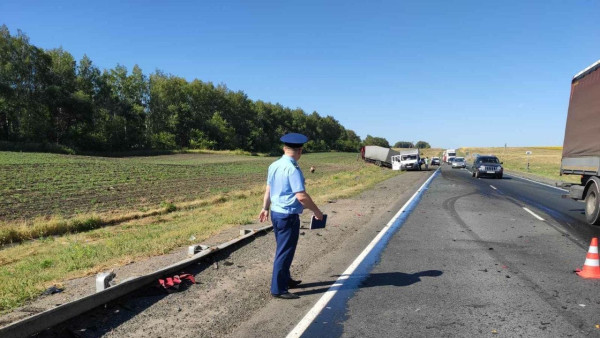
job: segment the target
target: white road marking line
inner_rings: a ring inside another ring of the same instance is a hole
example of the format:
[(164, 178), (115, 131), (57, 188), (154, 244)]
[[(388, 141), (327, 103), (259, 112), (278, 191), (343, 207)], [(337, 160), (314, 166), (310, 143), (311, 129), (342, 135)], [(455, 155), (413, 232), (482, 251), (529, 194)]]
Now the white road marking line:
[(431, 176), (412, 196), (402, 207), (387, 224), (369, 244), (335, 282), (323, 295), (301, 320), (292, 331), (289, 332), (286, 338), (300, 337), (306, 330), (334, 296), (343, 284), (345, 279), (349, 279), (358, 266), (361, 264), (364, 259), (385, 235), (398, 218), (400, 217), (411, 203), (424, 189), (436, 175), (437, 170)]
[(513, 177), (524, 180), (541, 185), (549, 187), (565, 192), (569, 192), (569, 190), (567, 190), (554, 186), (540, 182), (534, 180), (528, 179), (524, 177), (515, 175), (507, 175), (505, 176), (512, 177)]
[(532, 215), (536, 218), (541, 221), (543, 221), (545, 220), (527, 208), (525, 207), (523, 207), (523, 209)]
[(497, 188), (492, 185), (490, 185), (491, 188), (495, 190), (497, 190)]

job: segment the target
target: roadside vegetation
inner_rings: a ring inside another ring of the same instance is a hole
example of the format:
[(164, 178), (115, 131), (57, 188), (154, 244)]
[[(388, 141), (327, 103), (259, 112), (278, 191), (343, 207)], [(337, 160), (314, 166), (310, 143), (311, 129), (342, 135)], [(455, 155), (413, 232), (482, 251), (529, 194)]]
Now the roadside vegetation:
[[(61, 281), (91, 274), (148, 257), (164, 254), (188, 244), (200, 242), (224, 229), (254, 223), (261, 206), (267, 167), (277, 157), (263, 157), (218, 153), (183, 154), (142, 158), (94, 158), (53, 154), (21, 153), (0, 153), (0, 171), (3, 181), (10, 185), (1, 187), (2, 209), (8, 208), (11, 212), (3, 215), (0, 230), (3, 234), (17, 232), (21, 243), (2, 245), (0, 254), (0, 312), (6, 312), (38, 296), (49, 286), (60, 285)], [(300, 164), (306, 175), (308, 192), (321, 204), (340, 198), (352, 196), (384, 180), (401, 173), (366, 164), (353, 153), (317, 153), (303, 155)], [(55, 230), (58, 224), (71, 224), (60, 231)], [(308, 170), (312, 165), (317, 169), (314, 174)], [(19, 210), (23, 210), (26, 216), (19, 216)], [(49, 209), (37, 205), (51, 205)], [(44, 216), (33, 216), (44, 211)]]
[[(562, 154), (562, 147), (558, 146), (549, 146), (547, 147), (489, 147), (485, 148), (479, 147), (464, 147), (457, 150), (460, 156), (465, 156), (468, 162), (472, 161), (474, 154), (492, 154), (498, 157), (503, 163), (505, 170), (512, 171), (527, 176), (535, 176), (552, 181), (579, 182), (580, 177), (576, 175), (560, 176), (560, 166)], [(529, 168), (526, 166), (529, 160)], [(525, 154), (529, 151), (530, 155)]]

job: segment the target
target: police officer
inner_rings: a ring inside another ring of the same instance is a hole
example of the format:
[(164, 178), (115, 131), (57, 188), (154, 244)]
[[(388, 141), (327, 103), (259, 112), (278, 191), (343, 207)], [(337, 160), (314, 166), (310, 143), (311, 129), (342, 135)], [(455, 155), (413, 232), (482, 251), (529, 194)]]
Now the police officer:
[(305, 190), (305, 180), (302, 172), (297, 163), (301, 156), (303, 146), (308, 140), (307, 136), (296, 133), (290, 133), (283, 136), (281, 140), (284, 144), (284, 155), (278, 160), (272, 163), (268, 169), (267, 185), (263, 200), (263, 207), (259, 215), (260, 223), (268, 220), (270, 209), (274, 232), (277, 245), (273, 269), (271, 285), (271, 293), (275, 298), (290, 299), (300, 298), (297, 294), (291, 293), (287, 289), (298, 286), (302, 281), (291, 279), (290, 268), (296, 248), (299, 236), (300, 223), (299, 216), (305, 208), (313, 211), (315, 218), (323, 219), (322, 213)]

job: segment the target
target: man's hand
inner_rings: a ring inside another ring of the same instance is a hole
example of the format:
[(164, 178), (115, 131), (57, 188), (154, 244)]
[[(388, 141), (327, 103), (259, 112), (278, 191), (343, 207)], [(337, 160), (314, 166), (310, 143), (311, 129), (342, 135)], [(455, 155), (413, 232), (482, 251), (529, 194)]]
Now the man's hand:
[(261, 223), (267, 221), (269, 217), (269, 208), (271, 203), (270, 198), (270, 186), (268, 185), (267, 184), (263, 198), (263, 203), (262, 205), (263, 207), (259, 215), (259, 220)]
[(260, 212), (259, 216), (259, 220), (261, 223), (267, 221), (269, 217), (269, 211), (264, 209)]
[(295, 195), (298, 200), (304, 207), (313, 211), (314, 215), (317, 220), (322, 220), (323, 218), (323, 214), (313, 201), (311, 197), (304, 191), (302, 191), (295, 194)]

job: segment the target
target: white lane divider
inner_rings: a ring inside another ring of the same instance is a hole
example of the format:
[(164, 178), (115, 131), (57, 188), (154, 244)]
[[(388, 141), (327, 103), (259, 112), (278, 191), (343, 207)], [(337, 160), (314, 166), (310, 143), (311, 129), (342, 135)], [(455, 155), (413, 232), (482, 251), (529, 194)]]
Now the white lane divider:
[(394, 223), (411, 204), (411, 203), (428, 185), (433, 178), (435, 178), (437, 173), (440, 169), (437, 169), (429, 178), (412, 196), (402, 207), (378, 234), (334, 283), (323, 295), (301, 320), (292, 331), (289, 332), (286, 338), (300, 337), (313, 322), (320, 313), (343, 285), (345, 280), (350, 278), (356, 269), (371, 252), (372, 250), (386, 234)]
[(495, 190), (497, 190), (497, 188), (492, 185), (490, 185), (491, 188)]
[(569, 192), (569, 190), (567, 190), (560, 188), (556, 186), (551, 186), (553, 185), (543, 183), (538, 181), (532, 180), (521, 176), (513, 175), (505, 175), (509, 177), (514, 177), (540, 185), (552, 188), (565, 192)]
[(544, 219), (533, 212), (529, 209), (525, 207), (523, 207), (523, 209), (532, 215), (536, 218), (541, 221), (544, 221)]

